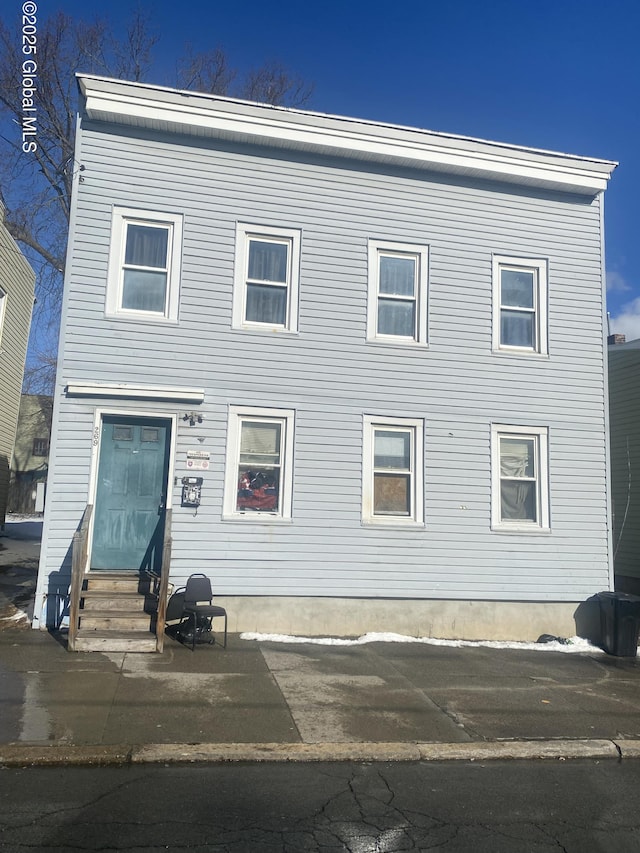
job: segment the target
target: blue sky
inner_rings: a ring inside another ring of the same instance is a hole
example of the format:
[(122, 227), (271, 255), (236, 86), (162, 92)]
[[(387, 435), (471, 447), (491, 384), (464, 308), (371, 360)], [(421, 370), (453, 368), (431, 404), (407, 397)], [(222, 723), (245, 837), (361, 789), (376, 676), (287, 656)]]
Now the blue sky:
[[(152, 15), (160, 40), (155, 51), (157, 59), (151, 82), (172, 85), (176, 61), (189, 43), (196, 52), (222, 45), (235, 66), (245, 69), (275, 58), (316, 86), (308, 109), (619, 161), (605, 196), (608, 299), (612, 331), (627, 333), (627, 339), (640, 338), (640, 238), (636, 204), (640, 193), (640, 53), (638, 42), (640, 3), (636, 0), (484, 0), (461, 0), (457, 2), (329, 0), (317, 5), (293, 0), (228, 2), (155, 0)], [(118, 31), (137, 4), (116, 0), (106, 4), (90, 0), (62, 0), (57, 4), (40, 5), (41, 18), (59, 9), (84, 19), (106, 15)]]

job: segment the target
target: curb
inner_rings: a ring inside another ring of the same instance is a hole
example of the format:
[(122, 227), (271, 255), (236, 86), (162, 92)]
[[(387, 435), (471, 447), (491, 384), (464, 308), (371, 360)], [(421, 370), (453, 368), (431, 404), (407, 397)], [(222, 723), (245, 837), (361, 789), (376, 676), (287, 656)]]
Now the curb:
[(545, 740), (541, 741), (509, 741), (458, 743), (350, 743), (284, 744), (278, 743), (242, 744), (166, 744), (97, 746), (47, 745), (32, 746), (11, 744), (0, 746), (0, 766), (9, 767), (42, 766), (114, 766), (167, 763), (296, 762), (356, 762), (451, 761), (606, 759), (640, 758), (640, 741), (624, 740)]

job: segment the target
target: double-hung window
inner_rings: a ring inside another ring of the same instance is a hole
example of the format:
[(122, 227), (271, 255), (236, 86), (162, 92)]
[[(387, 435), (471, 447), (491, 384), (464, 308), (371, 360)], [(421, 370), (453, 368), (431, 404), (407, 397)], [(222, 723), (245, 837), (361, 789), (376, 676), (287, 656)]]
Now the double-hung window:
[(494, 350), (507, 351), (515, 353), (529, 353), (546, 354), (548, 350), (547, 337), (547, 269), (545, 261), (502, 256), (494, 256), (493, 263), (494, 295)]
[(424, 425), (421, 420), (365, 416), (363, 446), (364, 453), (363, 470), (363, 522), (374, 523), (422, 524), (424, 515), (423, 485), (422, 478)]
[(143, 212), (131, 209), (115, 208), (113, 214), (107, 297), (107, 314), (112, 314), (149, 319), (177, 321), (178, 313), (181, 246), (182, 240), (182, 217), (178, 215)]
[(32, 455), (34, 456), (43, 457), (47, 456), (49, 449), (49, 438), (34, 438), (32, 446)]
[(367, 340), (391, 343), (427, 344), (427, 289), (428, 249), (423, 246), (369, 240), (369, 287), (367, 333)]
[(549, 530), (548, 457), (548, 432), (546, 428), (492, 425), (492, 481), (492, 525), (494, 529), (522, 531)]
[(298, 299), (300, 248), (300, 234), (298, 230), (238, 224), (236, 256), (233, 324), (235, 328), (259, 328), (280, 329), (295, 332), (298, 327)]
[(224, 510), (225, 518), (235, 518), (263, 516), (267, 518), (291, 518), (294, 412), (289, 410), (230, 407), (227, 453)]

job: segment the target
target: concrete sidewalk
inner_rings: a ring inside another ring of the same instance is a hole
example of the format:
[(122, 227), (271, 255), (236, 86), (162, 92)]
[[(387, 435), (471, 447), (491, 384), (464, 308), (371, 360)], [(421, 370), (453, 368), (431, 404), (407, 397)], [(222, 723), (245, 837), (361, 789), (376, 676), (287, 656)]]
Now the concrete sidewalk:
[(337, 646), (249, 641), (231, 634), (226, 652), (219, 645), (197, 647), (194, 652), (167, 637), (163, 655), (68, 653), (62, 637), (18, 628), (0, 631), (0, 764), (63, 763), (115, 763), (148, 761), (251, 760), (407, 760), (452, 758), (477, 759), (516, 757), (640, 757), (640, 664), (637, 659), (618, 659), (598, 652), (565, 654), (546, 650), (468, 648), (396, 643)]

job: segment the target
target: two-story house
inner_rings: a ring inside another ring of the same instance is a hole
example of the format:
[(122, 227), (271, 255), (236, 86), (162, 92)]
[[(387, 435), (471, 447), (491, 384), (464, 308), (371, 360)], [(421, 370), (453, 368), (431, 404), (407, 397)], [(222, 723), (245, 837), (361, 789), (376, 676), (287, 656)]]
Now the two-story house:
[(75, 179), (44, 535), (34, 626), (63, 620), (73, 535), (88, 504), (93, 508), (83, 569), (89, 575), (157, 569), (167, 509), (171, 509), (170, 581), (179, 587), (192, 572), (206, 572), (230, 617), (230, 629), (348, 636), (374, 630), (440, 637), (533, 639), (544, 632), (571, 636), (578, 603), (612, 584), (607, 457), (603, 258), (603, 194), (615, 163), (469, 138), (89, 76), (79, 76), (82, 101), (76, 147)]
[(35, 274), (5, 225), (5, 207), (0, 199), (0, 529), (4, 526), (6, 513), (10, 475), (10, 467), (14, 446), (34, 297)]

